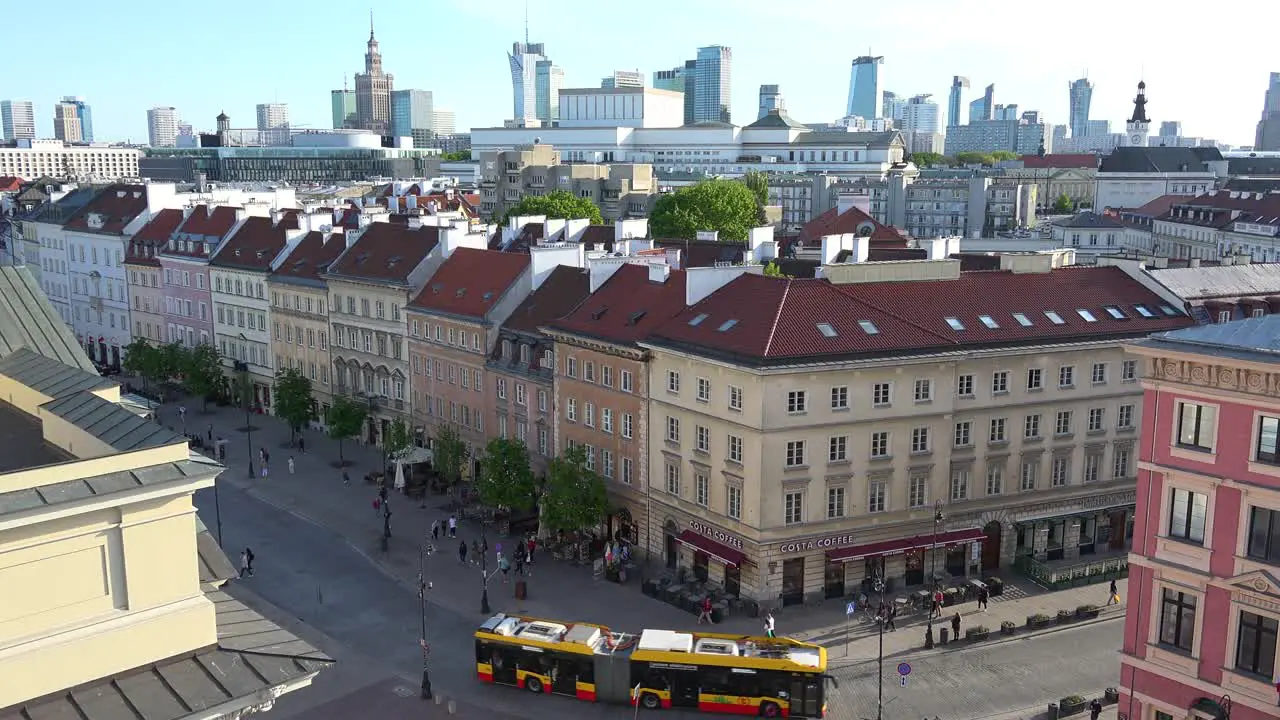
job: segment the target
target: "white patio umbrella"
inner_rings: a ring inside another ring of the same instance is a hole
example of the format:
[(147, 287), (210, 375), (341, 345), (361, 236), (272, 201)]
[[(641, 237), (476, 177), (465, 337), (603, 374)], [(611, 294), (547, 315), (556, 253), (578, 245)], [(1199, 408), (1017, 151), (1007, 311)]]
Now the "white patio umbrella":
[(401, 461), (396, 461), (396, 471), (394, 483), (394, 488), (397, 490), (403, 490), (405, 483), (403, 464)]

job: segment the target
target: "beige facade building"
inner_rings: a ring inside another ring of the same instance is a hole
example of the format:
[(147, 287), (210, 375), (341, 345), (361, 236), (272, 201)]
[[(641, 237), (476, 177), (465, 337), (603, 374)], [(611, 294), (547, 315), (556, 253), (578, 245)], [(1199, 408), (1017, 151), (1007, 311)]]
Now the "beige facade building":
[(501, 218), (525, 196), (537, 196), (560, 190), (591, 200), (599, 208), (604, 220), (614, 222), (631, 217), (647, 217), (657, 199), (658, 184), (651, 164), (613, 163), (605, 157), (606, 164), (583, 163), (561, 164), (561, 154), (550, 145), (535, 144), (507, 151), (485, 152), (480, 155), (480, 173), (481, 213), (484, 218)]
[(882, 572), (891, 590), (922, 586), (929, 575), (978, 576), (1018, 562), (1022, 568), (1126, 551), (1131, 526), (1141, 398), (1137, 367), (1120, 350), (1124, 340), (1191, 323), (1172, 296), (1132, 267), (1052, 268), (1054, 255), (1010, 255), (1003, 271), (962, 273), (954, 260), (827, 265), (822, 280), (777, 280), (751, 275), (739, 278), (650, 332), (641, 345), (650, 354), (647, 467), (651, 480), (649, 550), (760, 602), (790, 604), (857, 593), (865, 580)]
[(332, 364), (329, 343), (329, 293), (321, 275), (347, 247), (344, 234), (313, 231), (308, 233), (280, 259), (267, 281), (271, 302), (270, 310), (273, 324), (281, 326), (280, 332), (273, 331), (271, 342), (272, 356), (276, 358), (276, 367), (296, 369), (311, 381), (315, 407), (315, 422), (323, 428), (332, 399)]

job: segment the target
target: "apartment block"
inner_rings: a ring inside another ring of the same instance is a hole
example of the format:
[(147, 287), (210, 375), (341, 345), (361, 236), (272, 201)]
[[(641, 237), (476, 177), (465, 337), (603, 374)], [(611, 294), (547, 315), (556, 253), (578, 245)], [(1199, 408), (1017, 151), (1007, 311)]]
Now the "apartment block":
[[(657, 199), (658, 185), (652, 165), (635, 163), (613, 163), (610, 154), (594, 154), (583, 163), (562, 164), (560, 153), (549, 145), (530, 145), (507, 151), (485, 152), (480, 155), (480, 173), (481, 213), (486, 218), (501, 217), (524, 197), (529, 195), (538, 196), (561, 189), (590, 200), (599, 208), (604, 219), (613, 222), (631, 217), (647, 217)], [(590, 161), (602, 161), (607, 164), (596, 164)]]
[(183, 220), (156, 255), (162, 269), (165, 325), (164, 342), (178, 342), (188, 348), (212, 342), (215, 334), (212, 292), (213, 284), (208, 271), (209, 261), (247, 214), (244, 208), (200, 204), (182, 209)]
[(1280, 318), (1269, 316), (1162, 333), (1128, 346), (1129, 357), (1143, 365), (1145, 414), (1140, 443), (1137, 501), (1142, 509), (1135, 527), (1119, 679), (1119, 712), (1134, 720), (1161, 720), (1165, 718), (1227, 718), (1253, 720), (1276, 717), (1276, 673), (1280, 658), (1280, 580), (1275, 572), (1280, 563), (1280, 370), (1273, 343), (1280, 331)]
[(139, 161), (143, 152), (135, 148), (117, 147), (101, 145), (73, 145), (57, 140), (25, 138), (0, 147), (0, 176), (16, 176), (28, 181), (43, 177), (62, 177), (71, 176), (102, 181), (114, 181), (139, 177)]
[(162, 267), (157, 255), (165, 248), (171, 236), (181, 225), (184, 219), (183, 212), (177, 209), (164, 209), (155, 215), (129, 240), (123, 265), (127, 273), (127, 284), (134, 339), (141, 338), (157, 346), (166, 344), (168, 340), (164, 310), (164, 285), (161, 281)]

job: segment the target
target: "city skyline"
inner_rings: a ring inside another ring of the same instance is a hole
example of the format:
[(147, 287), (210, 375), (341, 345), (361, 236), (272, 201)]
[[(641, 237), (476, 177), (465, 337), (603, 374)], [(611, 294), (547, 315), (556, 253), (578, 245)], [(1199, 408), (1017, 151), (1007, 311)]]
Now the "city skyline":
[[(627, 37), (662, 37), (662, 43), (612, 43), (604, 54), (590, 40), (618, 32), (618, 11), (607, 7), (582, 7), (570, 0), (533, 0), (528, 11), (532, 35), (548, 45), (565, 74), (564, 87), (595, 87), (617, 67), (635, 67), (646, 75), (673, 67), (701, 47), (719, 44), (733, 49), (732, 116), (740, 120), (756, 116), (759, 84), (776, 83), (786, 89), (788, 112), (802, 122), (829, 122), (844, 114), (850, 61), (866, 49), (885, 57), (880, 86), (904, 96), (928, 93), (945, 99), (953, 74), (969, 77), (975, 89), (995, 83), (1000, 101), (1043, 112), (1049, 123), (1066, 124), (1070, 116), (1065, 86), (1086, 67), (1095, 86), (1090, 116), (1118, 123), (1128, 115), (1136, 80), (1145, 79), (1150, 89), (1153, 122), (1180, 121), (1186, 133), (1238, 145), (1252, 145), (1273, 61), (1260, 47), (1232, 44), (1226, 74), (1207, 64), (1185, 64), (1183, 50), (1170, 43), (1108, 43), (1086, 52), (1045, 53), (1043, 25), (1025, 14), (982, 13), (984, 31), (1001, 40), (983, 45), (959, 38), (953, 29), (978, 22), (971, 9), (933, 0), (921, 0), (932, 22), (913, 29), (911, 44), (886, 42), (881, 38), (901, 36), (901, 21), (889, 9), (829, 3), (825, 14), (836, 19), (809, 28), (795, 40), (807, 49), (804, 54), (778, 53), (779, 29), (795, 19), (789, 9), (756, 1), (733, 3), (711, 0), (695, 7), (659, 0), (642, 15), (626, 17)], [(331, 23), (326, 12), (289, 13), (285, 8), (228, 0), (228, 11), (206, 19), (199, 34), (148, 32), (149, 23), (164, 17), (161, 3), (143, 0), (128, 19), (84, 1), (74, 0), (69, 7), (24, 6), (17, 11), (24, 26), (38, 30), (14, 39), (18, 57), (45, 53), (56, 32), (63, 62), (50, 64), (39, 73), (10, 76), (3, 98), (34, 102), (38, 136), (52, 137), (53, 105), (64, 95), (82, 96), (94, 108), (94, 132), (99, 141), (145, 141), (147, 108), (170, 105), (198, 129), (211, 129), (216, 115), (225, 109), (236, 125), (251, 126), (257, 103), (276, 101), (289, 104), (295, 127), (329, 127), (332, 90), (360, 66), (369, 24), (363, 12), (344, 25)], [(449, 0), (445, 3), (458, 24), (484, 26), (483, 44), (464, 34), (442, 33), (423, 44), (418, 27), (439, 11), (404, 9), (378, 29), (386, 72), (398, 74), (396, 86), (431, 90), (440, 105), (456, 108), (458, 129), (500, 126), (511, 114), (510, 72), (499, 53), (525, 36), (524, 2), (507, 0), (482, 5)], [(103, 63), (101, 38), (147, 32), (148, 54), (114, 54)], [(158, 72), (154, 56), (207, 58), (209, 73)], [(1143, 17), (1143, 37), (1174, 37), (1180, 20), (1171, 17)], [(281, 24), (294, 29), (288, 37), (310, 38), (320, 50), (268, 37)], [(254, 56), (226, 52), (231, 37), (260, 49)], [(1206, 92), (1235, 99), (1224, 114), (1222, 103), (1196, 102)], [(468, 58), (467, 74), (438, 70)], [(83, 22), (62, 26), (68, 8)], [(673, 26), (665, 20), (677, 10), (686, 21)], [(1280, 11), (1262, 7), (1258, 13), (1280, 19)]]

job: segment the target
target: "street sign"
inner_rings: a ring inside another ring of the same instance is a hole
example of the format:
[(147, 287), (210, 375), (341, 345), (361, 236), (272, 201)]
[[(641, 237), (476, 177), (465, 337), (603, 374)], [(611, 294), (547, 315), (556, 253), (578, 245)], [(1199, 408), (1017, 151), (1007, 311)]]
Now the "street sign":
[(906, 675), (902, 675), (900, 678), (900, 683), (903, 688), (907, 687), (908, 683), (908, 679)]
[(898, 673), (905, 678), (906, 676), (910, 675), (912, 669), (910, 664), (906, 662), (898, 663), (897, 670)]
[(847, 603), (846, 610), (846, 616), (853, 616), (856, 612), (856, 602), (851, 601)]

